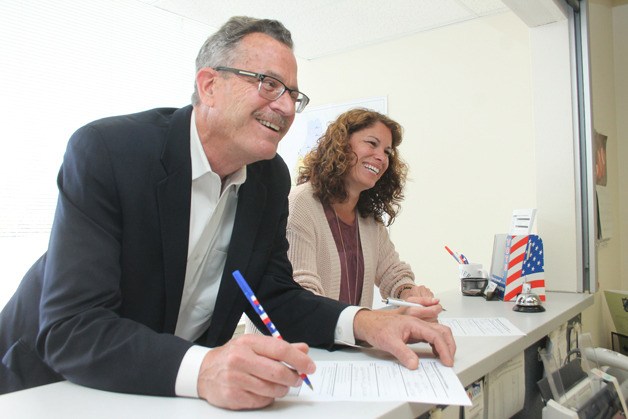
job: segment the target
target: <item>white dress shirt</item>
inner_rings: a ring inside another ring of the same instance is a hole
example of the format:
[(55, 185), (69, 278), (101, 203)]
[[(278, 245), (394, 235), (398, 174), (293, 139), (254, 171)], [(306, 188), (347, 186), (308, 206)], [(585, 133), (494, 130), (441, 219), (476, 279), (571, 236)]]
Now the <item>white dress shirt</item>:
[[(191, 131), (190, 146), (191, 150), (192, 182), (189, 242), (185, 281), (175, 335), (193, 341), (202, 335), (209, 325), (214, 309), (233, 228), (237, 203), (237, 193), (240, 186), (246, 179), (246, 170), (245, 166), (226, 178), (224, 188), (219, 176), (213, 172), (203, 150), (195, 125), (191, 122)], [(195, 118), (192, 112), (192, 122)]]
[[(239, 187), (246, 181), (246, 165), (225, 179), (224, 188), (219, 176), (213, 172), (205, 154), (195, 124), (195, 114), (193, 110), (190, 125), (190, 142), (192, 181), (189, 244), (185, 280), (175, 335), (188, 340), (193, 341), (200, 337), (210, 324), (225, 263), (234, 223)], [(197, 386), (198, 376), (202, 362), (210, 348), (194, 345), (186, 352), (179, 369), (175, 385), (176, 396), (198, 397)], [(335, 341), (339, 344), (354, 345), (353, 320), (360, 307), (349, 307), (341, 313), (335, 331)]]

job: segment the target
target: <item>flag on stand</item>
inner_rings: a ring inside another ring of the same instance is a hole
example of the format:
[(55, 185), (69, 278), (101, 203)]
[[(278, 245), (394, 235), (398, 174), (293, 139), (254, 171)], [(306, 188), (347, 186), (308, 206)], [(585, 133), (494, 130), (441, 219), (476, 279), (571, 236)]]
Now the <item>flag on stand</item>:
[(522, 292), (522, 286), (526, 282), (530, 285), (531, 291), (538, 295), (542, 301), (545, 301), (544, 261), (543, 250), (543, 244), (541, 238), (537, 235), (519, 235), (515, 236), (508, 236), (506, 246), (508, 255), (506, 281), (506, 284), (503, 301), (513, 301), (518, 294)]

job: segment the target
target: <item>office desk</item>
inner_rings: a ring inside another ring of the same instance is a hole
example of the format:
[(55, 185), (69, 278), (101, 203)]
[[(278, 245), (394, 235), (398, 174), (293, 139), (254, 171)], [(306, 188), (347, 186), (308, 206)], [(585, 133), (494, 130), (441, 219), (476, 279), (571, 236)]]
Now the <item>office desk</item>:
[[(168, 398), (120, 394), (91, 389), (66, 382), (61, 382), (0, 396), (0, 417), (41, 418), (172, 418), (190, 417), (199, 418), (229, 418), (288, 417), (301, 419), (326, 417), (397, 418), (416, 417), (428, 411), (431, 406), (417, 403), (385, 402), (362, 403), (352, 402), (312, 403), (292, 403), (279, 400), (266, 409), (246, 412), (235, 412), (218, 409), (201, 400), (180, 398)], [(485, 338), (473, 337), (456, 337), (457, 349), (454, 369), (465, 387), (515, 356), (588, 307), (593, 304), (593, 295), (549, 292), (545, 305), (546, 311), (541, 313), (521, 313), (512, 311), (513, 304), (497, 301), (487, 301), (480, 297), (463, 297), (458, 289), (438, 294), (446, 310), (441, 317), (505, 317), (524, 332), (526, 336), (514, 336)], [(371, 350), (345, 349), (331, 352), (312, 348), (311, 355), (316, 360), (359, 360), (389, 358), (387, 354)], [(426, 352), (429, 347), (424, 344), (417, 344), (417, 351)]]

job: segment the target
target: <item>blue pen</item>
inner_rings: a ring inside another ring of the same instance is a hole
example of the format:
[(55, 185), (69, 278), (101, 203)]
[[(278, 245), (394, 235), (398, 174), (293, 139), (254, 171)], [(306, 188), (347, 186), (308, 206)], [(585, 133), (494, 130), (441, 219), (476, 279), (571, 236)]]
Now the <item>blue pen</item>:
[[(245, 296), (256, 312), (272, 336), (279, 339), (283, 339), (279, 332), (255, 296), (245, 279), (237, 269), (232, 274)], [(300, 376), (305, 383), (313, 390), (313, 387), (307, 375), (302, 373)]]

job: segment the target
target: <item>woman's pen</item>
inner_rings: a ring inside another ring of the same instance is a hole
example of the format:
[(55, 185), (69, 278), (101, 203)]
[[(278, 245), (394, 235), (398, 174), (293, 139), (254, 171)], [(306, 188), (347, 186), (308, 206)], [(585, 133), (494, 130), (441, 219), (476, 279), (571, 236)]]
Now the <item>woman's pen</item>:
[(408, 307), (413, 307), (424, 308), (426, 307), (422, 305), (417, 303), (407, 302), (407, 301), (390, 298), (385, 298), (387, 299), (382, 299), (382, 303), (383, 302), (390, 305)]
[[(250, 287), (240, 272), (236, 269), (232, 274), (246, 298), (259, 316), (266, 327), (273, 337), (284, 340), (283, 339), (279, 332), (272, 322), (269, 316), (265, 312), (265, 311), (253, 293)], [(309, 379), (306, 374), (300, 374), (301, 379), (313, 390), (313, 387)]]
[[(389, 305), (404, 307), (408, 307), (425, 308), (425, 306), (418, 303), (414, 303), (402, 300), (400, 300), (392, 298), (386, 298), (381, 301)], [(447, 311), (444, 309), (443, 307), (443, 311)]]

